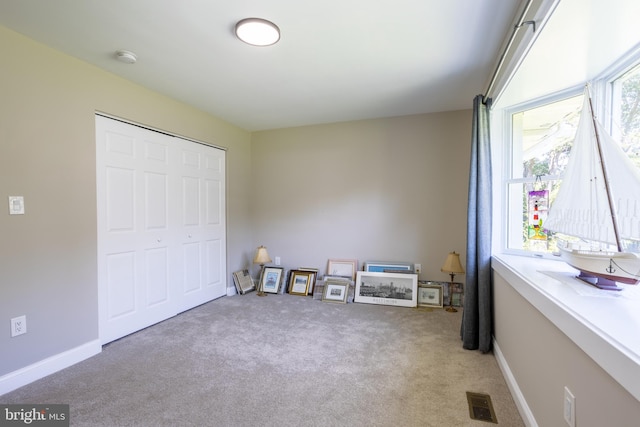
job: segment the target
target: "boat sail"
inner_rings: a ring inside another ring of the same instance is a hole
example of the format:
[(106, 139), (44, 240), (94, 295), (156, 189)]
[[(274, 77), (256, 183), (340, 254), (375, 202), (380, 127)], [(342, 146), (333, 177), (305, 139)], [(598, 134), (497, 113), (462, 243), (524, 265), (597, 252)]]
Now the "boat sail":
[(616, 249), (609, 248), (605, 249), (597, 248), (592, 244), (587, 249), (567, 242), (565, 246), (558, 245), (560, 254), (567, 263), (580, 271), (579, 278), (602, 289), (621, 290), (615, 283), (636, 284), (640, 281), (640, 256), (632, 252), (624, 252), (623, 239), (640, 240), (640, 171), (596, 119), (588, 89), (586, 87), (583, 107), (571, 153), (559, 191), (550, 209), (544, 227), (552, 231), (605, 245), (615, 245)]

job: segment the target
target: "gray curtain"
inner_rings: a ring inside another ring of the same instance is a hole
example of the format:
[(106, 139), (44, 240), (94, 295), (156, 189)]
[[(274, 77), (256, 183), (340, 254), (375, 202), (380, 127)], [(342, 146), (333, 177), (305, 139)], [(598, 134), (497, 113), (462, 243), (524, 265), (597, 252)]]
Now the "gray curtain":
[(491, 99), (485, 99), (483, 95), (477, 95), (474, 100), (468, 204), (466, 265), (466, 275), (463, 316), (461, 328), (461, 336), (463, 343), (463, 348), (473, 350), (477, 349), (484, 353), (491, 351), (493, 318), (492, 313), (491, 250), (492, 183), (490, 141), (490, 116)]

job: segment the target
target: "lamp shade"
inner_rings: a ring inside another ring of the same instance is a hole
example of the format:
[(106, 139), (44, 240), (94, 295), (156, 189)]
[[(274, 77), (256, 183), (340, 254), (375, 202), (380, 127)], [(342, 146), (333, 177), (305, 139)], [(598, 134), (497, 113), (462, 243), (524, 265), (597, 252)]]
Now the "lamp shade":
[(267, 249), (266, 247), (261, 245), (262, 246), (258, 247), (254, 258), (253, 261), (254, 264), (264, 264), (268, 263), (272, 261), (268, 254)]
[(460, 263), (459, 254), (454, 251), (449, 253), (441, 269), (442, 272), (450, 273), (454, 273), (456, 274), (465, 272), (463, 268)]

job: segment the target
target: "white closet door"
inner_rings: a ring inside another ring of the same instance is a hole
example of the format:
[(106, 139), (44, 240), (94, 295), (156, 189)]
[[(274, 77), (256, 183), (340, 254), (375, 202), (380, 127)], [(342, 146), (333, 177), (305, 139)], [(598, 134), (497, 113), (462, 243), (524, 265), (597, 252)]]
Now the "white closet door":
[(197, 144), (190, 144), (185, 142), (180, 145), (180, 183), (181, 187), (180, 238), (181, 255), (180, 259), (181, 291), (181, 310), (186, 310), (211, 299), (226, 294), (224, 249), (225, 245), (225, 215), (224, 181), (225, 173), (224, 150), (212, 150)]
[[(226, 294), (224, 195), (224, 151), (96, 115), (97, 168), (98, 248), (99, 322), (101, 343), (106, 343), (168, 318), (180, 312)], [(216, 183), (220, 191), (210, 206), (202, 200), (208, 196), (206, 189), (210, 183)], [(207, 209), (218, 211), (215, 233), (207, 232)], [(209, 158), (216, 158), (215, 167), (205, 167)], [(191, 169), (201, 171), (194, 174)]]

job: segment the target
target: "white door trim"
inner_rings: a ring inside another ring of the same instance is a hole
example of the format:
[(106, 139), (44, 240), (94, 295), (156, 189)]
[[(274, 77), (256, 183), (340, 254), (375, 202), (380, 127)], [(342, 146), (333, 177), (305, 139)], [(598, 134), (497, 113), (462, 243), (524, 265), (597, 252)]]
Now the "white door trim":
[(95, 114), (96, 116), (100, 116), (125, 123), (131, 125), (173, 137), (200, 144), (222, 150), (226, 152), (229, 149), (226, 147), (211, 143), (202, 141), (171, 132), (158, 128), (150, 126), (126, 119), (110, 114), (104, 112), (96, 111)]

